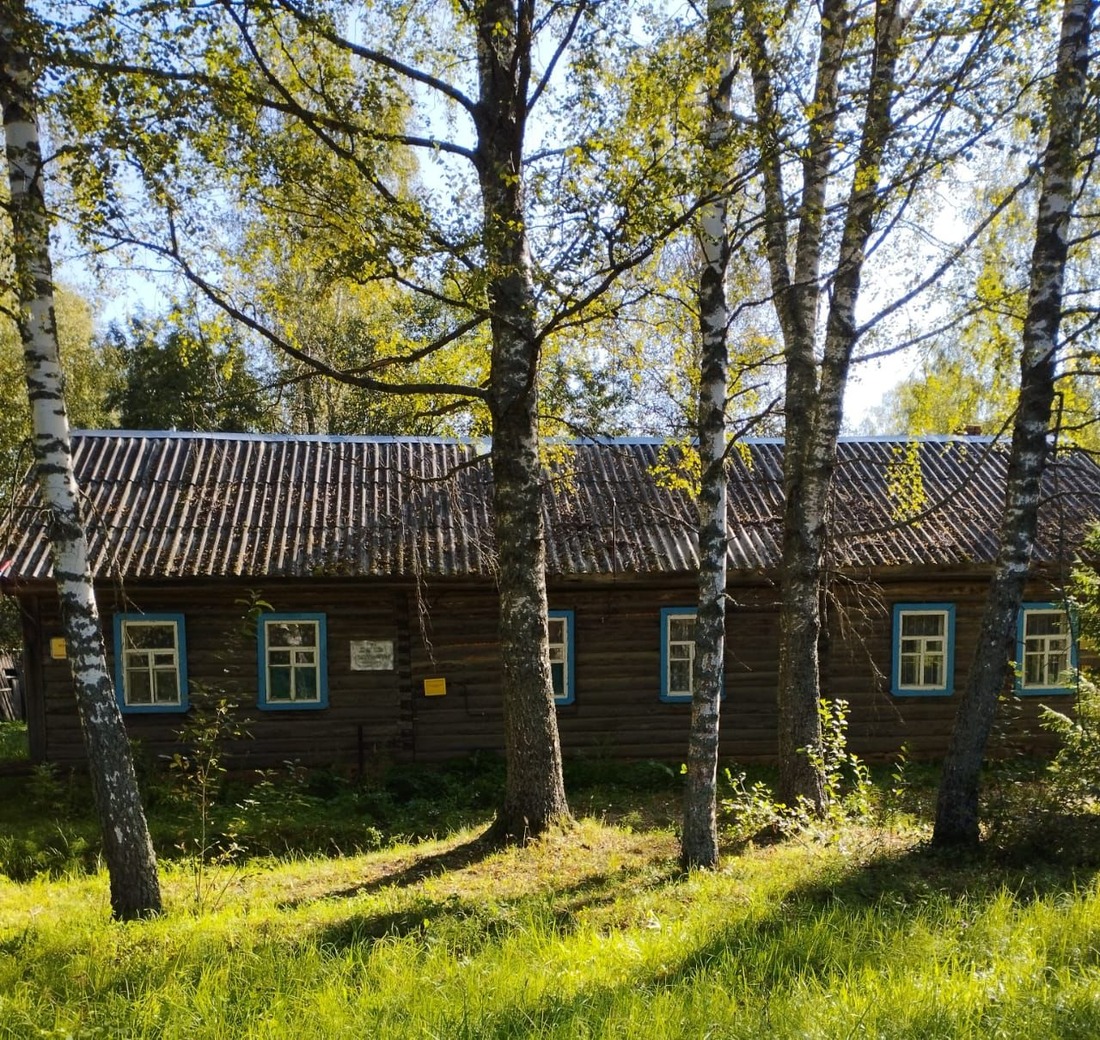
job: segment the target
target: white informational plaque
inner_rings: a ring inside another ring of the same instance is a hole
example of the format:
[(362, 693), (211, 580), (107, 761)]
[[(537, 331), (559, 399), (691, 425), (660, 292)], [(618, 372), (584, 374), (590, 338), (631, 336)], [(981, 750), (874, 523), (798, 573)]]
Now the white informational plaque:
[(383, 670), (394, 670), (394, 645), (392, 640), (351, 640), (350, 645), (350, 668), (354, 671)]

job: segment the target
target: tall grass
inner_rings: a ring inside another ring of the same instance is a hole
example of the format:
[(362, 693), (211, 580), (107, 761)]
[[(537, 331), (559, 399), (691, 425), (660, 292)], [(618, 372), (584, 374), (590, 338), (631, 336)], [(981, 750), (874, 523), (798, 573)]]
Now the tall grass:
[(714, 1038), (1100, 1036), (1100, 896), (1091, 873), (953, 862), (921, 851), (918, 837), (855, 828), (838, 840), (748, 848), (714, 874), (681, 875), (675, 868), (675, 838), (668, 829), (621, 829), (591, 820), (526, 850), (486, 851), (471, 832), (352, 857), (254, 860), (222, 871), (226, 896), (213, 911), (196, 908), (185, 864), (170, 866), (164, 879), (169, 914), (145, 925), (110, 923), (106, 879), (100, 874), (0, 883), (0, 1037), (407, 1037)]

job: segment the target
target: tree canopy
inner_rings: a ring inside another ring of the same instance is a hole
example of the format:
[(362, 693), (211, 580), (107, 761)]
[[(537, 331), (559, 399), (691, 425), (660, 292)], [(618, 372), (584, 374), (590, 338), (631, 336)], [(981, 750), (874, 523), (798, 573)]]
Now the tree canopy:
[(123, 429), (182, 430), (229, 432), (250, 432), (274, 429), (277, 425), (272, 394), (265, 388), (253, 367), (245, 348), (223, 321), (210, 323), (188, 322), (182, 312), (174, 311), (159, 320), (133, 316), (125, 328), (115, 324), (109, 329), (102, 349), (117, 363), (118, 379), (107, 395), (107, 405), (117, 413), (117, 425)]

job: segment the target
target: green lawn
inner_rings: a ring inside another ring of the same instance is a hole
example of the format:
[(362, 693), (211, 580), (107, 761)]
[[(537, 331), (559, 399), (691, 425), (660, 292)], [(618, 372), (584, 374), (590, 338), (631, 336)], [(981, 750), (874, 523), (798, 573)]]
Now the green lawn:
[[(1100, 1037), (1100, 898), (1090, 856), (1038, 861), (990, 855), (964, 862), (924, 851), (921, 824), (858, 825), (766, 846), (730, 850), (719, 873), (681, 875), (671, 823), (676, 782), (654, 771), (620, 784), (574, 779), (574, 802), (592, 815), (526, 850), (483, 848), (476, 826), (397, 843), (381, 824), (378, 805), (388, 797), (402, 825), (411, 830), (410, 802), (382, 784), (357, 804), (348, 788), (329, 791), (307, 814), (325, 818), (350, 846), (357, 825), (374, 851), (320, 855), (287, 846), (279, 855), (239, 855), (236, 864), (208, 866), (199, 880), (193, 859), (166, 844), (171, 813), (153, 807), (154, 824), (161, 834), (167, 914), (151, 923), (112, 924), (105, 876), (71, 861), (60, 876), (0, 881), (0, 1037), (368, 1037), (752, 1038), (791, 1037)], [(12, 809), (9, 786), (0, 817), (32, 843), (46, 840), (45, 824), (28, 808)], [(54, 824), (76, 841), (77, 811)]]

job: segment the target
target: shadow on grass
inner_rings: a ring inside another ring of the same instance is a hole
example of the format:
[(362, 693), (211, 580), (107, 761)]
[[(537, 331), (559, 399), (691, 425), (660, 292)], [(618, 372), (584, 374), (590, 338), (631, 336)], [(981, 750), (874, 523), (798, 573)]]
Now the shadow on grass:
[[(833, 873), (828, 879), (793, 888), (760, 913), (749, 913), (721, 927), (694, 950), (655, 969), (643, 966), (612, 983), (587, 983), (571, 994), (552, 993), (529, 1003), (500, 1008), (487, 1003), (479, 1010), (463, 1009), (464, 1020), (436, 1024), (439, 1035), (465, 1035), (472, 1023), (478, 1037), (511, 1037), (561, 1032), (587, 1035), (635, 998), (645, 1003), (662, 992), (711, 985), (724, 991), (736, 986), (735, 999), (748, 1019), (757, 1014), (765, 1027), (773, 995), (800, 992), (808, 1000), (815, 984), (826, 990), (888, 969), (907, 972), (912, 931), (916, 923), (956, 950), (962, 972), (970, 959), (984, 971), (992, 956), (978, 918), (1006, 893), (1021, 907), (1041, 898), (1077, 895), (1095, 880), (1098, 864), (1083, 867), (1074, 859), (1052, 858), (1040, 863), (1006, 862), (995, 848), (966, 857), (917, 846), (903, 852), (883, 854), (859, 866)], [(991, 995), (986, 1011), (992, 1018), (1051, 1014), (1075, 1030), (1096, 1023), (1097, 1008), (1052, 997), (1049, 1008), (1025, 988), (1009, 1000)], [(929, 1000), (925, 1006), (907, 1008), (903, 1036), (950, 1036), (969, 1012)], [(1063, 968), (1060, 957), (1081, 970), (1080, 952), (1061, 951), (1054, 945), (1048, 955), (1055, 969)], [(604, 876), (586, 885), (599, 899), (609, 880)], [(568, 922), (575, 910), (562, 892), (559, 904)], [(1042, 985), (1056, 989), (1061, 983), (1056, 969)], [(1100, 952), (1092, 948), (1090, 963), (1100, 963)], [(843, 1036), (849, 1024), (835, 1023)], [(618, 878), (619, 888), (629, 885), (628, 878)], [(582, 896), (575, 908), (589, 905)]]
[(340, 952), (352, 946), (388, 938), (416, 937), (427, 944), (443, 943), (456, 955), (470, 956), (485, 946), (524, 928), (535, 927), (563, 937), (574, 930), (579, 915), (586, 910), (612, 905), (622, 898), (668, 884), (680, 875), (677, 870), (655, 871), (646, 865), (632, 868), (589, 875), (568, 886), (548, 890), (534, 880), (537, 890), (507, 899), (467, 898), (454, 894), (439, 898), (413, 895), (407, 907), (383, 913), (355, 915), (339, 923), (321, 928), (316, 937), (324, 947)]
[(430, 878), (449, 872), (461, 870), (480, 862), (488, 856), (499, 850), (499, 846), (478, 837), (437, 853), (415, 857), (410, 863), (357, 884), (279, 903), (276, 908), (283, 910), (291, 910), (322, 899), (343, 899), (357, 897), (391, 887), (403, 888), (410, 887)]

